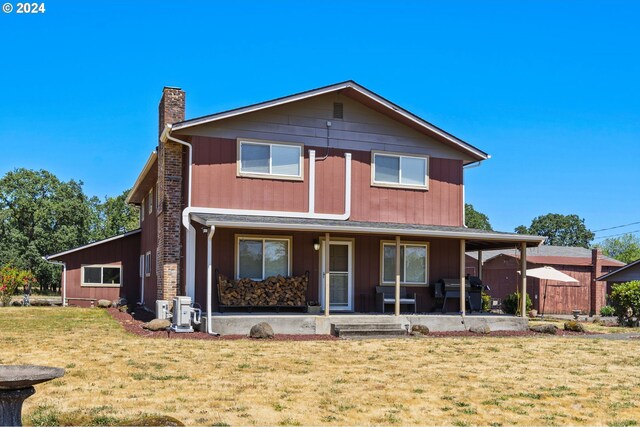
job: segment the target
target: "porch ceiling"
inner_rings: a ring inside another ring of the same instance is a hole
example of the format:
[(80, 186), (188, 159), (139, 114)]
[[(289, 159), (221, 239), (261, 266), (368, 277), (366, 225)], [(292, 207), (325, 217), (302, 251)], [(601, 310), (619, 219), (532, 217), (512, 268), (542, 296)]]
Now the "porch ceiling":
[(546, 237), (490, 231), (460, 227), (410, 224), (328, 220), (307, 218), (296, 218), (216, 214), (192, 212), (192, 218), (201, 224), (223, 228), (237, 228), (261, 230), (279, 230), (327, 232), (411, 236), (417, 236), (439, 238), (466, 239), (466, 251), (514, 248), (513, 247), (522, 243), (526, 243), (527, 247), (537, 247), (544, 241)]

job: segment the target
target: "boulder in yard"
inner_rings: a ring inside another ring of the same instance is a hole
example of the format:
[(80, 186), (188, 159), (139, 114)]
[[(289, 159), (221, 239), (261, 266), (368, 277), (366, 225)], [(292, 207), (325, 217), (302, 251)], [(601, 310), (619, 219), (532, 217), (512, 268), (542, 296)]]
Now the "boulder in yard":
[(274, 332), (271, 326), (266, 322), (262, 322), (252, 326), (249, 334), (251, 338), (257, 338), (261, 339), (268, 338), (273, 338)]
[(50, 302), (44, 299), (32, 299), (34, 300), (30, 300), (30, 305), (33, 306), (49, 306), (51, 305)]
[(417, 334), (425, 335), (429, 334), (430, 331), (428, 327), (424, 325), (412, 325), (411, 330), (412, 333)]
[(539, 333), (551, 334), (554, 335), (556, 334), (558, 329), (556, 325), (548, 323), (544, 323), (546, 324), (540, 324), (531, 326), (530, 329), (531, 331)]
[(100, 299), (97, 302), (97, 306), (100, 308), (108, 308), (112, 306), (112, 300)]
[(569, 331), (577, 332), (581, 332), (584, 333), (585, 331), (584, 326), (580, 323), (576, 321), (568, 321), (564, 323), (564, 330)]
[(141, 324), (143, 328), (152, 331), (162, 331), (168, 329), (171, 325), (171, 321), (167, 319), (154, 319), (149, 322)]
[(12, 301), (11, 306), (21, 306), (23, 305), (21, 301), (15, 300), (16, 301)]
[(113, 307), (117, 307), (126, 306), (128, 303), (127, 299), (123, 297), (122, 297), (115, 300), (111, 303)]
[(481, 325), (477, 325), (471, 326), (468, 331), (474, 333), (479, 334), (488, 334), (491, 332), (490, 328), (488, 324), (482, 324)]

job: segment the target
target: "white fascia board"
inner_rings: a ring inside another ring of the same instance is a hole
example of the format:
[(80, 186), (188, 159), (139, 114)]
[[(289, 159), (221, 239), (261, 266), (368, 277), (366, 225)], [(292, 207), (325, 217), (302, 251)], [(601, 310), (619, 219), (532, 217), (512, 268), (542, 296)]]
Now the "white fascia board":
[(157, 152), (153, 151), (150, 155), (142, 170), (136, 180), (125, 201), (128, 205), (132, 202), (130, 200), (132, 196), (137, 190), (155, 162), (157, 158)]
[(494, 233), (480, 234), (482, 235), (467, 232), (409, 229), (394, 229), (370, 227), (366, 228), (360, 227), (354, 227), (346, 225), (338, 227), (334, 226), (318, 224), (299, 224), (277, 223), (249, 223), (241, 221), (220, 221), (215, 220), (205, 220), (206, 226), (254, 229), (281, 229), (301, 231), (336, 232), (345, 232), (367, 234), (380, 234), (433, 237), (452, 238), (513, 242), (524, 242), (541, 244), (545, 239), (544, 237), (527, 235), (507, 235)]
[(83, 250), (88, 248), (106, 243), (122, 238), (141, 232), (141, 229), (137, 229), (132, 231), (119, 235), (105, 239), (85, 245), (62, 252), (56, 254), (48, 255), (44, 257), (47, 260), (53, 259), (62, 256), (78, 251)]

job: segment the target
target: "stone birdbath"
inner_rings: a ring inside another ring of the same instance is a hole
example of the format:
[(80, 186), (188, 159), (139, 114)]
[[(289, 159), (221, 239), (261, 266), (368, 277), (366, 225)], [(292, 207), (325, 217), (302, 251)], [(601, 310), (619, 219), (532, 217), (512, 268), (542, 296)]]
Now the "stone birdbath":
[(55, 379), (63, 376), (65, 371), (61, 368), (31, 365), (2, 365), (0, 368), (0, 426), (22, 426), (21, 416), (23, 401), (35, 393), (34, 385)]

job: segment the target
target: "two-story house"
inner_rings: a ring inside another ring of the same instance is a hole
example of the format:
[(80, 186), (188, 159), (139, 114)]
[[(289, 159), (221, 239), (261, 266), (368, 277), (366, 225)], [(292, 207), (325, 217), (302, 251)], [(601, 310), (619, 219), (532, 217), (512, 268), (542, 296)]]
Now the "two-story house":
[[(159, 107), (159, 142), (129, 193), (128, 202), (141, 206), (140, 230), (49, 257), (66, 263), (66, 299), (77, 302), (103, 297), (113, 299), (122, 294), (153, 309), (156, 299), (169, 300), (176, 295), (189, 295), (209, 313), (219, 313), (225, 306), (299, 305), (319, 300), (325, 315), (342, 312), (370, 313), (378, 311), (376, 287), (386, 286), (416, 294), (417, 312), (429, 312), (435, 307), (434, 283), (442, 279), (457, 279), (462, 296), (453, 309), (465, 313), (465, 251), (538, 246), (544, 237), (468, 229), (464, 222), (464, 167), (490, 158), (487, 154), (352, 81), (348, 81), (249, 106), (185, 121), (185, 93), (177, 88), (165, 87)], [(277, 292), (286, 293), (286, 286), (297, 287), (288, 303), (268, 289), (251, 296), (245, 288), (260, 288), (259, 281), (280, 276)], [(401, 308), (395, 301), (387, 310), (398, 315)]]

